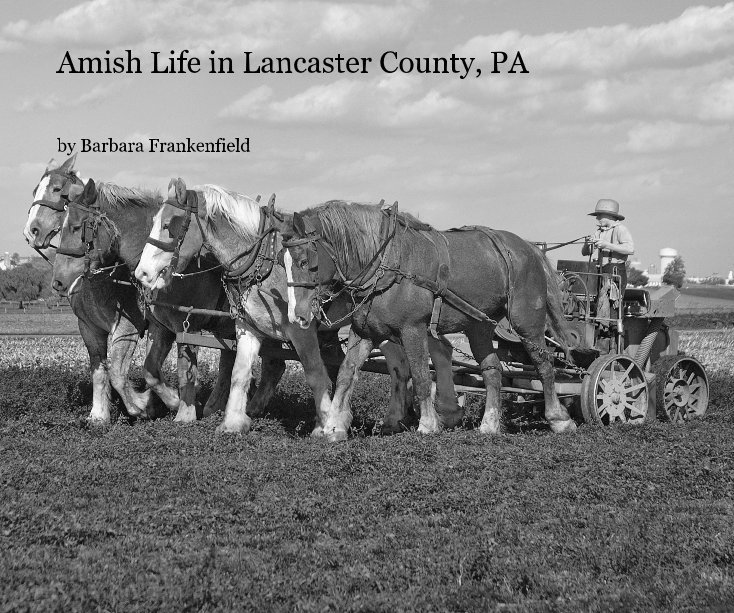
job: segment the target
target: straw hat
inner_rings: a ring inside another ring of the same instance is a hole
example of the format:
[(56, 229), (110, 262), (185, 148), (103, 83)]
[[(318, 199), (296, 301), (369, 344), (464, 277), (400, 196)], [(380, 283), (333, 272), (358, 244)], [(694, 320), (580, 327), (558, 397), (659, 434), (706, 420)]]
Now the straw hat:
[(625, 218), (623, 215), (619, 214), (619, 203), (612, 199), (600, 199), (596, 205), (595, 211), (588, 215), (595, 216), (602, 214), (606, 214), (618, 220), (624, 220)]

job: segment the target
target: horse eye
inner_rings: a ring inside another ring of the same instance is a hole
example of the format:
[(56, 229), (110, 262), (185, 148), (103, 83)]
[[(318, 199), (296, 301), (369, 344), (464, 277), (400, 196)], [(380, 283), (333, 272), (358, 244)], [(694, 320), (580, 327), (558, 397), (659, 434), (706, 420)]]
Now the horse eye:
[(59, 192), (61, 191), (61, 187), (54, 187), (52, 191), (55, 193)]
[(72, 232), (74, 232), (75, 233), (80, 231), (82, 227), (80, 223), (79, 225), (72, 225), (71, 228)]

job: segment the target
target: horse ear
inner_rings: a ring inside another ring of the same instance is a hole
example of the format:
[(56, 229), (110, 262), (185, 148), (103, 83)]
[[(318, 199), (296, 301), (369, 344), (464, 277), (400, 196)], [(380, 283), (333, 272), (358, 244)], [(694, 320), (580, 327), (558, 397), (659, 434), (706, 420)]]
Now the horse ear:
[(305, 225), (303, 216), (300, 213), (296, 212), (293, 215), (293, 227), (295, 231), (296, 235), (305, 236)]
[(68, 191), (67, 197), (70, 202), (76, 202), (79, 197), (83, 192), (86, 187), (78, 184), (73, 184), (69, 186)]
[(55, 168), (56, 168), (56, 163), (54, 158), (52, 157), (47, 164), (46, 169), (46, 171), (49, 171)]
[(176, 192), (176, 197), (179, 204), (186, 204), (187, 198), (187, 188), (184, 180), (179, 177), (175, 181), (174, 185)]
[(89, 180), (84, 187), (82, 194), (82, 202), (87, 204), (91, 204), (96, 201), (97, 195), (96, 185), (93, 179), (89, 179)]
[(73, 169), (77, 155), (75, 152), (74, 154), (67, 158), (60, 167), (59, 170), (63, 172), (69, 172)]
[(278, 232), (281, 234), (284, 240), (289, 240), (293, 237), (295, 230), (294, 231), (293, 219), (294, 215), (289, 213), (279, 212), (273, 214), (273, 223)]

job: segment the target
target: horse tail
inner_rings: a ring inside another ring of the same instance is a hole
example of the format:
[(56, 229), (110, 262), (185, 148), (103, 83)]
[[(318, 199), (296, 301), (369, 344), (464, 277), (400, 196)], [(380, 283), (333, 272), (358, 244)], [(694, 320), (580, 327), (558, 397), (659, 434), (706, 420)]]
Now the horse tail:
[(541, 250), (537, 248), (537, 254), (542, 264), (546, 278), (547, 287), (546, 298), (547, 327), (550, 331), (554, 339), (560, 343), (567, 355), (575, 343), (571, 333), (570, 327), (564, 316), (563, 300), (559, 282), (558, 274), (553, 268), (549, 260)]

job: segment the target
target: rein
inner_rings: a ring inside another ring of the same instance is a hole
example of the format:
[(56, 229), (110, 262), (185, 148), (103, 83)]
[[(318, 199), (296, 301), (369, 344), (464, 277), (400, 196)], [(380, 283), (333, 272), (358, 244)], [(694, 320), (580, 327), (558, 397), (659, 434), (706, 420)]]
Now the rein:
[[(494, 324), (499, 323), (447, 287), (450, 276), (449, 256), (445, 237), (439, 235), (443, 242), (433, 240), (429, 234), (424, 237), (435, 247), (438, 258), (438, 269), (436, 280), (401, 269), (399, 262), (394, 266), (386, 265), (385, 261), (388, 247), (395, 236), (398, 222), (408, 229), (427, 232), (432, 227), (405, 219), (397, 214), (397, 201), (393, 206), (382, 210), (388, 219), (381, 224), (382, 244), (368, 264), (353, 280), (348, 280), (339, 268), (333, 247), (327, 243), (321, 232), (305, 219), (303, 224), (309, 232), (307, 236), (283, 242), (285, 248), (306, 244), (313, 245), (309, 254), (309, 268), (312, 274), (322, 272), (321, 259), (317, 253), (314, 258), (314, 250), (321, 246), (334, 263), (334, 268), (342, 279), (328, 278), (328, 273), (315, 282), (288, 282), (289, 286), (316, 290), (315, 301), (327, 325), (339, 323), (350, 317), (375, 294), (404, 279), (431, 292), (435, 296), (429, 327), (430, 333), (436, 338), (441, 308), (444, 301), (473, 319)], [(508, 274), (508, 286), (507, 290), (508, 312), (512, 293), (512, 259), (502, 240), (496, 232), (487, 228), (468, 226), (457, 230), (479, 230), (488, 237), (506, 265)], [(330, 322), (326, 316), (322, 305), (345, 291), (351, 292), (354, 307), (349, 313), (335, 322)], [(334, 294), (324, 291), (324, 287), (340, 281), (344, 287)], [(386, 272), (392, 273), (385, 286), (377, 287)], [(355, 296), (366, 290), (365, 294), (358, 304)], [(371, 281), (367, 282), (368, 274), (372, 276)], [(379, 256), (380, 262), (375, 268)], [(324, 299), (324, 294), (328, 294), (328, 298)]]

